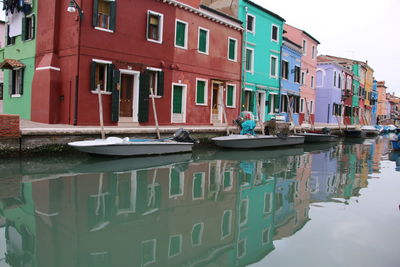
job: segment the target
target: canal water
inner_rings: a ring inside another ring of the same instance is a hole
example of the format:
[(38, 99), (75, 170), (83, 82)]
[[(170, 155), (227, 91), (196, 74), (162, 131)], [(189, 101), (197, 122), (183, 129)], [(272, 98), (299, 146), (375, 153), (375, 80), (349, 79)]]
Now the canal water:
[(330, 266), (400, 267), (400, 154), (391, 152), (388, 137), (373, 139), (342, 140), (334, 144), (305, 145), (282, 149), (247, 151), (220, 150), (214, 147), (198, 148), (194, 153), (144, 158), (107, 159), (77, 154), (72, 156), (40, 157), (25, 159), (0, 159), (0, 266), (64, 267), (167, 266)]

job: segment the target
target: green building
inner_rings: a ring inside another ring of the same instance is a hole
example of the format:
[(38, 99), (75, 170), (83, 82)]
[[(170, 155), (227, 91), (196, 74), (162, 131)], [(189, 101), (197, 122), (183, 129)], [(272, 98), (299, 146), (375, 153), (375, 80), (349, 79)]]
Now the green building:
[(238, 16), (239, 20), (243, 21), (245, 30), (243, 37), (243, 73), (242, 110), (251, 111), (257, 117), (261, 117), (262, 122), (268, 120), (279, 114), (280, 74), (281, 51), (283, 27), (285, 20), (281, 17), (249, 0), (239, 0)]
[(354, 124), (359, 124), (359, 100), (360, 80), (360, 66), (357, 62), (353, 63), (352, 70), (354, 74), (353, 79), (353, 87), (352, 106), (352, 110), (351, 123)]
[(19, 114), (21, 118), (30, 120), (31, 116), (31, 92), (32, 84), (35, 68), (35, 64), (36, 42), (35, 38), (36, 20), (38, 1), (33, 1), (29, 4), (25, 3), (26, 1), (22, 1), (23, 6), (14, 9), (13, 13), (10, 12), (13, 7), (4, 6), (8, 15), (8, 21), (6, 24), (6, 45), (4, 48), (3, 57), (1, 60), (0, 67), (4, 72), (3, 112), (7, 114)]

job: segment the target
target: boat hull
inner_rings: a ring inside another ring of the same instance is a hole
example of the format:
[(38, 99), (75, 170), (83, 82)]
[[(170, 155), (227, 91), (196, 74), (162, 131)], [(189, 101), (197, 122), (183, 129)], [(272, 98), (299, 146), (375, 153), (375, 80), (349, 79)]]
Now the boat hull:
[(360, 138), (365, 136), (365, 133), (363, 131), (359, 130), (345, 130), (344, 133), (346, 137), (351, 137)]
[(86, 143), (86, 145), (78, 145), (82, 142), (77, 142), (69, 143), (69, 145), (73, 147), (79, 151), (87, 153), (96, 155), (119, 156), (135, 156), (152, 155), (171, 154), (176, 153), (191, 152), (194, 144), (193, 143), (173, 142), (127, 142), (112, 144), (90, 144), (91, 141), (81, 141)]
[(285, 138), (281, 138), (276, 136), (262, 135), (255, 136), (249, 135), (229, 135), (231, 136), (216, 137), (211, 139), (217, 146), (226, 148), (245, 149), (263, 148), (270, 147), (285, 146), (303, 144), (304, 142), (304, 136), (289, 136)]
[(326, 134), (307, 133), (302, 133), (304, 134), (295, 134), (298, 136), (304, 136), (305, 138), (305, 143), (311, 143), (328, 142), (336, 142), (338, 139), (338, 137), (334, 135)]

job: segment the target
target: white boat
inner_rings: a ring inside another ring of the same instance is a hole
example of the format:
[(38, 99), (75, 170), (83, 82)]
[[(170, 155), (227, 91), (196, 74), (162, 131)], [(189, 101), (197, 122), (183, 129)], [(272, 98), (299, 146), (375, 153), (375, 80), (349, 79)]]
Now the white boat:
[(380, 131), (376, 128), (373, 126), (366, 125), (361, 127), (361, 131), (366, 135), (364, 136), (375, 136), (379, 135)]
[(304, 136), (283, 136), (279, 137), (274, 135), (230, 135), (228, 136), (215, 137), (211, 139), (216, 145), (221, 147), (228, 148), (248, 149), (259, 148), (272, 147), (293, 145), (304, 144)]
[(173, 137), (161, 139), (133, 139), (127, 138), (109, 137), (106, 139), (99, 139), (84, 141), (71, 142), (67, 144), (81, 152), (98, 155), (117, 156), (142, 156), (155, 155), (191, 152), (194, 145), (197, 141), (189, 136), (188, 132), (182, 129), (180, 129), (175, 133)]

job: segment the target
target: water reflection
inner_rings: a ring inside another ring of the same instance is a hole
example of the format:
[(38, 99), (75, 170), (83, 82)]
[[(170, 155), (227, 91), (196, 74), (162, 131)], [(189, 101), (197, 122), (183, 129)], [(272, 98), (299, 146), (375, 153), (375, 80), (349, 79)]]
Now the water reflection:
[[(358, 195), (361, 188), (367, 187), (370, 175), (379, 171), (382, 154), (388, 151), (387, 141), (380, 138), (366, 144), (346, 143), (308, 146), (264, 151), (247, 151), (237, 152), (211, 149), (196, 151), (195, 155), (188, 154), (138, 159), (123, 159), (107, 160), (99, 158), (69, 159), (61, 158), (25, 160), (19, 162), (11, 161), (1, 165), (0, 194), (0, 227), (6, 233), (0, 237), (0, 243), (5, 245), (4, 261), (11, 266), (108, 266), (203, 266), (209, 264), (216, 266), (243, 266), (259, 261), (274, 250), (274, 241), (291, 236), (304, 227), (310, 219), (309, 213), (310, 205), (315, 205), (319, 202), (346, 202), (350, 197)], [(397, 162), (400, 156), (391, 153)]]

